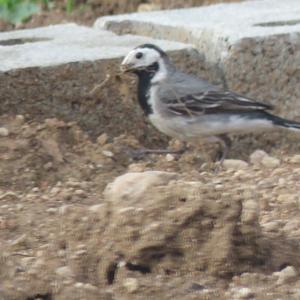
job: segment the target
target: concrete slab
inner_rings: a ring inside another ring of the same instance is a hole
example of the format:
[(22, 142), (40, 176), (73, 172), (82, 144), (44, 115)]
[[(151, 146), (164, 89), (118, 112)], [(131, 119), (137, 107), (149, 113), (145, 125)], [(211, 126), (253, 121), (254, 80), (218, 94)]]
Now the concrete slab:
[(267, 102), (277, 105), (280, 111), (291, 117), (300, 116), (300, 18), (300, 0), (260, 0), (258, 1), (247, 1), (239, 3), (221, 4), (204, 7), (114, 16), (103, 17), (98, 19), (95, 24), (95, 28), (111, 30), (118, 34), (137, 34), (157, 38), (191, 43), (204, 55), (207, 62), (213, 64), (221, 70), (228, 87), (232, 89)]
[[(124, 55), (135, 46), (148, 42), (157, 44), (170, 53), (174, 60), (182, 64), (186, 61), (195, 65), (199, 64), (198, 53), (189, 45), (176, 42), (165, 41), (130, 35), (118, 36), (115, 33), (69, 24), (41, 28), (0, 33), (0, 113), (8, 113), (29, 114), (31, 119), (43, 119), (51, 117), (63, 118), (67, 121), (78, 121), (80, 125), (93, 135), (96, 136), (104, 132), (116, 136), (125, 132), (148, 138), (155, 137), (156, 132), (151, 136), (151, 130), (145, 123), (141, 112), (138, 106), (134, 105), (132, 99), (136, 92), (127, 92), (129, 85), (133, 86), (131, 78), (119, 76), (119, 65)], [(91, 92), (96, 85), (105, 82), (102, 87), (91, 94)], [(106, 80), (108, 74), (110, 79)]]
[[(103, 30), (95, 30), (91, 28), (72, 24), (56, 25), (47, 27), (32, 29), (15, 31), (0, 33), (0, 71), (32, 67), (41, 67), (52, 66), (81, 61), (94, 61), (98, 60), (119, 58), (125, 55), (135, 46), (149, 41), (148, 38), (136, 36), (124, 36), (120, 37), (111, 32)], [(191, 47), (181, 43), (165, 41), (157, 41), (154, 41), (167, 50), (182, 50)]]
[[(276, 34), (295, 33), (300, 32), (300, 4), (299, 0), (257, 0), (238, 3), (221, 4), (185, 9), (180, 9), (165, 11), (157, 11), (145, 13), (137, 13), (122, 15), (101, 17), (95, 23), (95, 28), (106, 29), (119, 33), (130, 33), (183, 42), (189, 42), (197, 46), (198, 49), (205, 47), (204, 42), (209, 46), (215, 45), (211, 50), (218, 46), (216, 50), (220, 51), (217, 55), (224, 55), (223, 51), (227, 52), (228, 46), (235, 43), (239, 40), (245, 38), (264, 37)], [(210, 55), (215, 54), (215, 52), (210, 51)]]

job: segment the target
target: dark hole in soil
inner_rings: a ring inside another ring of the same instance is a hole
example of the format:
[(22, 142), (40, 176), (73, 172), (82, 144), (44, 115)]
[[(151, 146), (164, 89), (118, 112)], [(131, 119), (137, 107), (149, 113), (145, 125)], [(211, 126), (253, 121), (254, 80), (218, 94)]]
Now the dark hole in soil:
[(116, 262), (114, 262), (110, 264), (107, 269), (106, 274), (107, 283), (110, 285), (114, 283), (115, 278), (118, 266), (118, 263)]
[(129, 262), (127, 262), (126, 265), (127, 269), (131, 270), (132, 271), (137, 271), (143, 274), (150, 273), (151, 273), (151, 270), (149, 266), (143, 265), (134, 264)]
[(51, 294), (49, 293), (45, 294), (37, 294), (31, 297), (26, 298), (26, 300), (51, 300), (53, 299)]
[(290, 26), (300, 24), (300, 19), (298, 19), (296, 20), (279, 21), (278, 21), (262, 23), (254, 24), (254, 26), (265, 27), (273, 27), (286, 26)]
[(293, 265), (287, 262), (286, 263), (282, 263), (279, 267), (278, 270), (280, 271), (286, 268), (287, 267)]
[(46, 41), (52, 40), (48, 38), (20, 38), (18, 39), (13, 39), (1, 40), (0, 43), (1, 46), (7, 46), (20, 45), (28, 43), (32, 43)]

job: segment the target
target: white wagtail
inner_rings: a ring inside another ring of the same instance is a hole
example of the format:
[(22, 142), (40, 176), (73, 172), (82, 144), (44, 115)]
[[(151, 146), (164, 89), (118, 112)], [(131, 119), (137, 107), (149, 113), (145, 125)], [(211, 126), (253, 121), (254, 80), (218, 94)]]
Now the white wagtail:
[(230, 140), (226, 136), (230, 133), (243, 133), (261, 130), (273, 129), (277, 127), (300, 131), (300, 123), (287, 120), (271, 114), (267, 110), (272, 109), (270, 105), (257, 102), (252, 99), (230, 91), (222, 89), (206, 81), (180, 71), (173, 65), (165, 52), (155, 45), (145, 44), (132, 49), (124, 59), (121, 65), (122, 72), (132, 72), (138, 76), (138, 100), (141, 107), (153, 125), (164, 134), (186, 142), (219, 142), (223, 150), (221, 160), (223, 161), (227, 153)]

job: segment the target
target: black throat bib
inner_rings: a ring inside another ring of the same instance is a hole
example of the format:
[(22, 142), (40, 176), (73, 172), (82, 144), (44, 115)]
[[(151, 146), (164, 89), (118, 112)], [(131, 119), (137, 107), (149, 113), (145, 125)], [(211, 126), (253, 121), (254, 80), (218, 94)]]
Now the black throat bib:
[(144, 112), (147, 116), (153, 112), (151, 105), (149, 103), (149, 99), (150, 95), (149, 94), (151, 86), (151, 80), (159, 70), (159, 66), (158, 63), (155, 63), (143, 70), (138, 70), (135, 72), (138, 77), (138, 100), (140, 105)]

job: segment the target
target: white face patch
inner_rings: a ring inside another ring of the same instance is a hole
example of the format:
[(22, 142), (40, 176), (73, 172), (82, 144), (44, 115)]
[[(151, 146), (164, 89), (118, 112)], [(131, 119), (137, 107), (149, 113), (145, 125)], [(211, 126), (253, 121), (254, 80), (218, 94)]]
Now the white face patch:
[(121, 65), (126, 66), (131, 69), (134, 69), (145, 68), (152, 65), (152, 64), (157, 63), (161, 60), (161, 56), (160, 53), (153, 49), (147, 48), (136, 48), (128, 53), (126, 57), (124, 59)]

